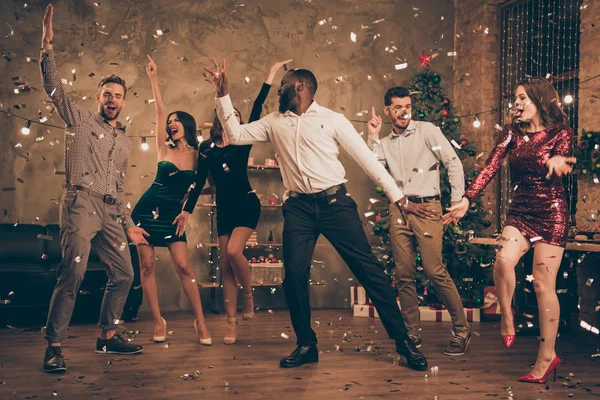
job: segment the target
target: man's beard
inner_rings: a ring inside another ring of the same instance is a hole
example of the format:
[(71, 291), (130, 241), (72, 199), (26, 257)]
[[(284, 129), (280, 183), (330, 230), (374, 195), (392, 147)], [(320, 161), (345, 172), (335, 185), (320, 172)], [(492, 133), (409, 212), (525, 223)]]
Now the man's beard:
[(114, 117), (110, 117), (106, 112), (104, 105), (101, 109), (100, 114), (107, 120), (114, 120), (118, 118), (121, 111), (122, 110), (118, 108), (115, 110), (115, 114)]
[(290, 88), (281, 94), (279, 101), (279, 112), (281, 113), (285, 113), (285, 112), (290, 110), (290, 107), (292, 102), (297, 95), (295, 88), (291, 86)]

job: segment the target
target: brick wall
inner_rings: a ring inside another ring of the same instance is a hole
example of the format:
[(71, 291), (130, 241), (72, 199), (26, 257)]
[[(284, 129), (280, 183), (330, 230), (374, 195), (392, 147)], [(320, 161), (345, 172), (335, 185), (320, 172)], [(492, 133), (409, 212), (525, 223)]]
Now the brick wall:
[[(463, 115), (492, 109), (497, 106), (500, 86), (498, 75), (499, 49), (498, 0), (455, 0), (455, 50), (457, 54), (454, 64), (454, 104), (459, 115)], [(482, 125), (479, 129), (472, 126), (473, 118), (462, 118), (462, 130), (464, 137), (477, 145), (478, 153), (485, 152), (476, 162), (476, 166), (483, 166), (487, 157), (495, 142), (494, 127), (498, 120), (498, 112), (484, 113), (478, 117)], [(495, 223), (497, 219), (496, 179), (485, 190), (483, 200), (489, 219), (493, 224), (489, 233), (493, 233), (496, 228)]]
[[(580, 64), (579, 76), (581, 81), (600, 74), (600, 1), (584, 1), (581, 9)], [(581, 84), (579, 95), (579, 129), (600, 131), (600, 114), (597, 109), (600, 105), (600, 78)], [(591, 209), (600, 209), (600, 184), (594, 184), (592, 180), (579, 180), (579, 195), (577, 221), (578, 226), (591, 226), (599, 224), (591, 220)], [(583, 196), (586, 196), (586, 203), (583, 203)]]

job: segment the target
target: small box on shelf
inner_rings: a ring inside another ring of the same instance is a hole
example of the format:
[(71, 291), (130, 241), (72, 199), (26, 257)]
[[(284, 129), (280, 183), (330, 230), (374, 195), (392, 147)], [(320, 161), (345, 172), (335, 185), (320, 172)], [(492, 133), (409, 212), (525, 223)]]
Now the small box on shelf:
[(284, 276), (283, 269), (283, 263), (279, 262), (274, 263), (272, 262), (267, 262), (263, 263), (250, 263), (252, 286), (258, 286), (281, 285), (283, 281)]

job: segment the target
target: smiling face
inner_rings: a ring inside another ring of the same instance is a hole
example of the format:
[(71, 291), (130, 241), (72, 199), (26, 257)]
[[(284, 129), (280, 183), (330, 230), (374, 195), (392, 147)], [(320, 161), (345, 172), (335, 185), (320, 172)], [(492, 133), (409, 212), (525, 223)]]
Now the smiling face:
[(173, 113), (169, 118), (167, 122), (167, 129), (171, 136), (172, 142), (176, 142), (181, 139), (185, 136), (185, 130), (177, 114), (178, 113)]
[(515, 94), (515, 102), (514, 106), (511, 111), (515, 122), (524, 123), (528, 123), (535, 119), (539, 119), (539, 113), (537, 108), (526, 92), (525, 87), (521, 85), (517, 87)]
[(385, 113), (389, 118), (394, 127), (400, 130), (403, 130), (407, 128), (411, 120), (412, 116), (412, 101), (410, 96), (405, 97), (392, 97), (390, 105), (385, 107), (384, 110)]
[(117, 119), (125, 103), (124, 87), (120, 84), (111, 82), (103, 85), (99, 90), (96, 97), (98, 104), (98, 112), (106, 119), (110, 121)]

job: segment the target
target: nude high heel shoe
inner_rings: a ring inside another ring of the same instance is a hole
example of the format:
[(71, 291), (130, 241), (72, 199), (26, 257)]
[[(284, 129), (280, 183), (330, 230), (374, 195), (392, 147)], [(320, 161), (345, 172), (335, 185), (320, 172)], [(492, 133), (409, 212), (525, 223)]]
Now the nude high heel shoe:
[[(242, 316), (244, 321), (249, 321), (253, 319), (254, 317), (254, 302), (252, 306), (252, 311), (247, 313), (246, 312), (242, 312)], [(243, 293), (244, 299), (251, 299), (254, 297), (253, 296), (252, 292), (248, 293)]]
[(194, 320), (194, 327), (198, 337), (198, 341), (201, 345), (210, 346), (212, 345), (212, 338), (210, 337), (206, 339), (202, 339), (200, 336), (199, 330), (197, 326), (197, 320)]
[(154, 332), (153, 337), (153, 341), (157, 343), (165, 342), (166, 341), (167, 327), (167, 323), (165, 319), (161, 317), (161, 319), (164, 325), (165, 329), (165, 335), (159, 336), (157, 336)]
[(225, 336), (223, 340), (223, 344), (230, 345), (235, 344), (237, 340), (238, 328), (237, 317), (232, 317), (234, 318), (227, 318), (227, 323), (235, 323), (236, 326), (235, 335), (232, 337)]

